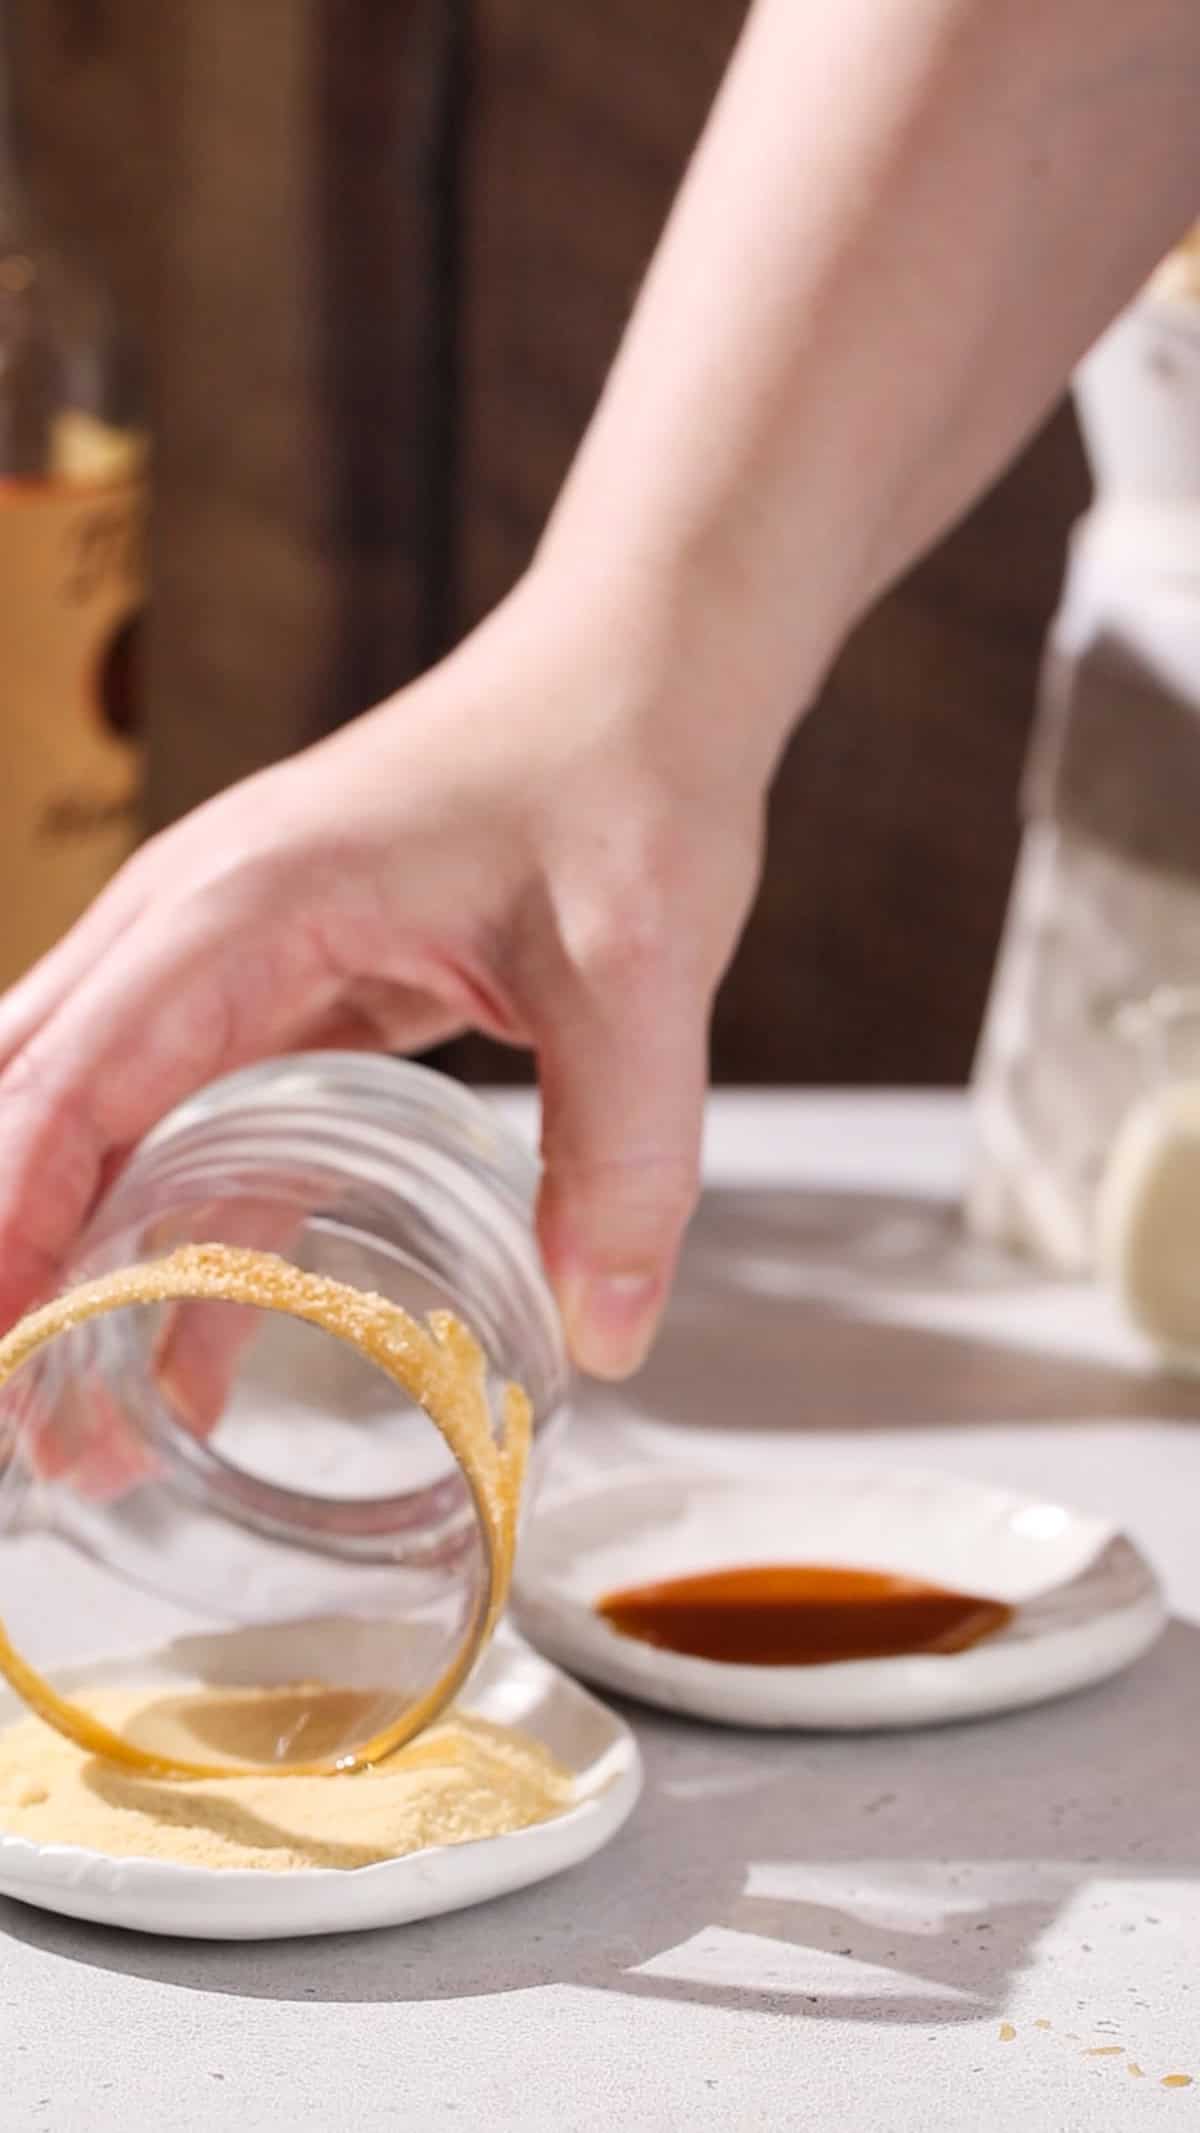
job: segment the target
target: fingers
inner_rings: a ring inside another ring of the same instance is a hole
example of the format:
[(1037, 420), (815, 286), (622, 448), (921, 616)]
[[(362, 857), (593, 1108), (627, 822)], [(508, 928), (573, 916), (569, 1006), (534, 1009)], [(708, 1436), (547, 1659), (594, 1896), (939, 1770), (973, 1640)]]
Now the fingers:
[[(196, 1434), (208, 1435), (219, 1422), (244, 1349), (259, 1329), (261, 1315), (256, 1310), (227, 1303), (195, 1301), (171, 1307), (155, 1354), (154, 1375), (160, 1390), (177, 1416)], [(284, 1254), (304, 1226), (304, 1209), (243, 1197), (221, 1206), (205, 1240)]]
[(538, 1213), (539, 1238), (577, 1364), (597, 1377), (620, 1378), (632, 1373), (647, 1353), (669, 1287), (683, 1232), (695, 1204), (707, 1063), (707, 1007), (700, 998), (667, 999), (653, 984), (640, 984), (634, 991), (595, 998), (538, 1045), (542, 1091), (544, 1175)]
[(132, 865), (123, 870), (61, 941), (0, 998), (0, 1069), (30, 1040), (76, 986), (94, 970), (99, 959), (138, 917), (144, 898), (141, 870)]
[(226, 929), (219, 914), (201, 908), (169, 930), (148, 920), (132, 927), (76, 988), (0, 1076), (0, 1321), (8, 1322), (56, 1279), (113, 1158), (134, 1145), (165, 1112), (216, 1075), (276, 1048), (291, 1028), (325, 1010), (325, 974), (316, 966), (301, 931), (260, 921)]
[[(226, 1304), (197, 1302), (178, 1305), (170, 1312), (155, 1358), (155, 1378), (174, 1412), (197, 1434), (209, 1434), (219, 1422), (246, 1346), (258, 1329), (259, 1313)], [(361, 996), (361, 1003), (338, 1005), (329, 1016), (294, 1037), (300, 1049), (417, 1050), (444, 1040), (460, 1027), (457, 1016), (437, 1001), (413, 991), (394, 988), (388, 998)], [(222, 1207), (212, 1229), (213, 1240), (286, 1254), (305, 1225), (304, 1211), (244, 1198)]]
[(374, 1051), (410, 1053), (428, 1050), (462, 1033), (465, 1024), (459, 1002), (450, 1003), (421, 988), (383, 983), (366, 984), (357, 981), (350, 985), (327, 1016), (303, 1034), (304, 1049)]
[(155, 1461), (120, 1402), (95, 1370), (63, 1384), (51, 1415), (29, 1442), (34, 1472), (43, 1480), (69, 1485), (74, 1493), (93, 1502), (110, 1501), (121, 1496), (154, 1471)]

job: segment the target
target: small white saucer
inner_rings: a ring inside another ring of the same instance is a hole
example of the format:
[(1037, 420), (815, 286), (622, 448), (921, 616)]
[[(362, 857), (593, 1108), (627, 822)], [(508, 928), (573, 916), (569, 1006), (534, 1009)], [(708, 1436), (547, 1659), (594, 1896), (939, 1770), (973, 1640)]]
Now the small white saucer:
[[(602, 1704), (525, 1646), (510, 1629), (501, 1627), (462, 1701), (464, 1709), (496, 1722), (519, 1727), (545, 1744), (576, 1775), (577, 1805), (553, 1820), (504, 1836), (436, 1848), (359, 1869), (286, 1872), (201, 1868), (141, 1859), (116, 1859), (77, 1847), (37, 1844), (15, 1836), (0, 1836), (0, 1893), (56, 1913), (153, 1934), (211, 1939), (277, 1939), (398, 1925), (475, 1904), (535, 1883), (587, 1858), (607, 1842), (628, 1818), (641, 1788), (641, 1759), (629, 1728)], [(14, 1698), (0, 1699), (0, 1723), (22, 1715)]]
[[(514, 1602), (518, 1625), (539, 1648), (579, 1675), (644, 1701), (718, 1722), (748, 1726), (852, 1731), (920, 1726), (1016, 1709), (1099, 1681), (1129, 1665), (1157, 1639), (1166, 1618), (1155, 1573), (1130, 1540), (1100, 1519), (953, 1476), (878, 1466), (816, 1470), (769, 1485), (741, 1485), (710, 1471), (679, 1472), (664, 1465), (611, 1476), (540, 1507), (520, 1552)], [(675, 1654), (621, 1634), (595, 1612), (595, 1601), (616, 1587), (727, 1566), (790, 1561), (844, 1565), (907, 1574), (1016, 1607), (1007, 1628), (962, 1653), (784, 1667), (734, 1664)]]

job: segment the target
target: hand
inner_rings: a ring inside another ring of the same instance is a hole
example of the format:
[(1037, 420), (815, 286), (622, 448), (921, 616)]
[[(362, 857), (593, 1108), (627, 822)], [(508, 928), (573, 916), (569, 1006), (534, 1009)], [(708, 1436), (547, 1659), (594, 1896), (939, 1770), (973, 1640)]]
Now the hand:
[(70, 935), (0, 1005), (0, 1318), (7, 1322), (58, 1281), (79, 1230), (116, 1165), (166, 1111), (212, 1078), (260, 1057), (321, 1045), (411, 1052), (471, 1026), (535, 1051), (542, 1093), (544, 1174), (537, 1219), (543, 1251), (579, 1365), (607, 1377), (631, 1371), (649, 1344), (695, 1195), (710, 1001), (748, 909), (756, 878), (763, 778), (721, 752), (699, 710), (722, 689), (719, 673), (692, 671), (629, 610), (572, 616), (568, 589), (539, 569), (457, 654), (410, 690), (309, 752), (230, 791), (142, 849)]

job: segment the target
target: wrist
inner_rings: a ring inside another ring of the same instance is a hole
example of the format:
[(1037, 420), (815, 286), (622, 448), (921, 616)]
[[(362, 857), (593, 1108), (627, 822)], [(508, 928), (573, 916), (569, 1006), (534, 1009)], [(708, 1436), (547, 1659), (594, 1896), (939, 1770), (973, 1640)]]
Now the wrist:
[(542, 627), (591, 642), (590, 655), (613, 677), (613, 709), (631, 726), (636, 744), (707, 781), (735, 776), (765, 789), (791, 730), (812, 700), (843, 633), (840, 622), (819, 629), (793, 587), (785, 601), (749, 566), (734, 544), (718, 539), (635, 539), (572, 502), (552, 519), (519, 593)]

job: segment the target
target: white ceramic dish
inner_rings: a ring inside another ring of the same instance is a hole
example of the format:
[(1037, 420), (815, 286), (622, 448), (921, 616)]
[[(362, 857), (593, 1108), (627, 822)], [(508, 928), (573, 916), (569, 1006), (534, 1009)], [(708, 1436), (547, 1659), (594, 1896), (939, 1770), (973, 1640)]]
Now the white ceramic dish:
[[(979, 1716), (1029, 1705), (1099, 1681), (1131, 1663), (1157, 1639), (1166, 1617), (1154, 1572), (1133, 1544), (1111, 1526), (1084, 1514), (948, 1475), (874, 1467), (816, 1470), (775, 1485), (744, 1486), (712, 1472), (648, 1468), (608, 1478), (541, 1507), (520, 1556), (514, 1608), (521, 1628), (540, 1648), (579, 1675), (650, 1703), (718, 1722), (760, 1727), (853, 1730), (911, 1727)], [(793, 1560), (903, 1572), (1016, 1606), (1006, 1629), (965, 1652), (795, 1667), (737, 1665), (675, 1654), (623, 1636), (594, 1612), (597, 1598), (622, 1585), (719, 1567)]]
[[(518, 1726), (545, 1743), (576, 1776), (578, 1803), (559, 1818), (506, 1836), (439, 1848), (359, 1869), (274, 1873), (249, 1870), (213, 1870), (140, 1859), (115, 1859), (76, 1847), (35, 1844), (15, 1836), (0, 1837), (0, 1893), (53, 1912), (153, 1934), (214, 1939), (274, 1939), (393, 1926), (461, 1908), (525, 1887), (586, 1859), (612, 1837), (630, 1814), (640, 1790), (642, 1764), (628, 1727), (603, 1705), (524, 1645), (511, 1630), (501, 1628), (463, 1700), (464, 1708), (494, 1721)], [(14, 1699), (0, 1700), (0, 1722), (20, 1715)]]

